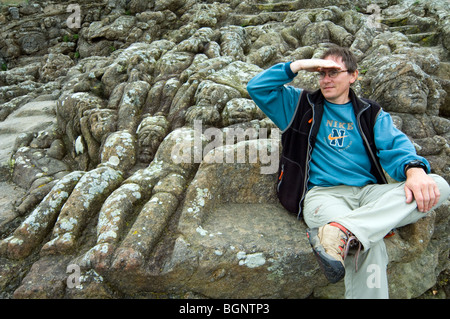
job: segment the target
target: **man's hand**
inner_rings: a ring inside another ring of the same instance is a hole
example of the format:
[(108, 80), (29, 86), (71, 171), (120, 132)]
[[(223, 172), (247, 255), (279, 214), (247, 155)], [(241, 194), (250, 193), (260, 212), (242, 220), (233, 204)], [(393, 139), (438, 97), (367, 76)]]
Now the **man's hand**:
[(292, 62), (290, 66), (293, 73), (297, 73), (298, 71), (303, 70), (311, 72), (317, 72), (322, 70), (323, 69), (336, 69), (341, 70), (342, 68), (339, 64), (334, 61), (330, 60), (318, 59), (305, 59), (301, 60), (297, 60), (293, 62)]
[(406, 200), (407, 203), (411, 203), (415, 199), (417, 204), (418, 210), (424, 213), (430, 211), (438, 202), (440, 197), (440, 193), (436, 183), (430, 176), (428, 176), (422, 168), (411, 168), (407, 170), (406, 175), (407, 177), (404, 189), (405, 190)]

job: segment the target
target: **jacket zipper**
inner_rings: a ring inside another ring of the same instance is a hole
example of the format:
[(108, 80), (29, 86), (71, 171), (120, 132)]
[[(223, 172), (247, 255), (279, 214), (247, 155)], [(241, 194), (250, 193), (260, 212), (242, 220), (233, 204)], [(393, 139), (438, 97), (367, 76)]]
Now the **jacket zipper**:
[(279, 179), (277, 187), (277, 191), (279, 192), (281, 184), (282, 184), (284, 171), (284, 164), (281, 164), (281, 171), (278, 179)]
[(367, 149), (378, 172), (381, 177), (386, 184), (388, 183), (381, 168), (378, 163), (377, 159), (373, 153), (369, 143), (362, 129), (360, 121), (360, 118), (363, 112), (367, 110), (371, 105), (363, 101), (362, 100), (363, 104), (364, 102), (365, 108), (360, 111), (357, 115), (357, 122), (360, 133), (367, 147)]
[(307, 98), (309, 104), (310, 104), (312, 111), (312, 124), (309, 132), (308, 139), (308, 149), (304, 174), (304, 180), (303, 193), (301, 197), (299, 202), (299, 206), (297, 218), (300, 219), (300, 216), (302, 211), (301, 206), (306, 194), (307, 190), (308, 187), (307, 182), (309, 178), (309, 171), (311, 156), (311, 151), (312, 151), (310, 142), (311, 136), (312, 131), (315, 124), (315, 108), (314, 104), (310, 101), (310, 97), (308, 93)]

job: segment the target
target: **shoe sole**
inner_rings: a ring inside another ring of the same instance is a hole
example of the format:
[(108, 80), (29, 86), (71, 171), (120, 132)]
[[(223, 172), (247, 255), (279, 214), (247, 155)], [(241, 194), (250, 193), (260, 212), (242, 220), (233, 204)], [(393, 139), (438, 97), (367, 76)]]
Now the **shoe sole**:
[(336, 283), (344, 278), (345, 274), (345, 269), (341, 262), (335, 259), (325, 252), (324, 248), (321, 244), (318, 235), (318, 228), (313, 229), (307, 229), (307, 236), (315, 256), (319, 263), (327, 279), (332, 283)]

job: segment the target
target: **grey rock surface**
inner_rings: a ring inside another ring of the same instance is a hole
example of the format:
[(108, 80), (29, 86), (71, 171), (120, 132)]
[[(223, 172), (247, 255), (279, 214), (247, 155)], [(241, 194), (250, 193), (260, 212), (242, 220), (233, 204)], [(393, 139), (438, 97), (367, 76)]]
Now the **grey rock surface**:
[[(428, 1), (397, 0), (371, 1), (249, 1), (112, 0), (91, 2), (83, 0), (69, 3), (58, 1), (31, 1), (0, 6), (0, 298), (124, 298), (128, 297), (275, 298), (343, 298), (343, 282), (331, 286), (322, 274), (306, 239), (304, 222), (287, 213), (278, 202), (275, 191), (280, 130), (251, 101), (245, 86), (254, 75), (278, 62), (317, 57), (332, 43), (350, 47), (358, 57), (361, 75), (354, 87), (358, 94), (379, 101), (392, 116), (398, 128), (410, 137), (419, 153), (429, 159), (433, 171), (450, 181), (450, 86), (449, 1)], [(449, 202), (416, 224), (399, 229), (397, 235), (386, 240), (390, 261), (389, 267), (390, 295), (394, 298), (416, 298), (437, 284), (439, 275), (449, 271)], [(317, 88), (315, 76), (301, 71), (291, 85), (309, 89)]]

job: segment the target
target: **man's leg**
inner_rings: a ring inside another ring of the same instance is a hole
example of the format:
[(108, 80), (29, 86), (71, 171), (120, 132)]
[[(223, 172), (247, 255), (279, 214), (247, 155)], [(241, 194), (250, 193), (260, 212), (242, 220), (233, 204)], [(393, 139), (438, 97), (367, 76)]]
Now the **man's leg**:
[[(427, 215), (418, 211), (415, 202), (407, 204), (404, 191), (404, 182), (384, 185), (370, 185), (363, 188), (341, 186), (326, 188), (315, 187), (306, 196), (303, 213), (304, 219), (309, 228), (319, 228), (331, 222), (337, 222), (355, 234), (363, 245), (364, 250), (360, 256), (364, 260), (360, 271), (356, 272), (351, 261), (354, 257), (348, 256), (345, 264), (347, 296), (364, 297), (367, 293), (375, 298), (376, 295), (383, 299), (387, 294), (387, 284), (386, 273), (387, 257), (383, 240), (384, 236), (393, 228), (400, 227), (414, 222)], [(439, 203), (435, 208), (442, 204), (450, 196), (450, 188), (444, 179), (436, 175), (432, 175), (438, 185), (441, 195)], [(369, 271), (373, 271), (373, 277), (367, 277)], [(371, 286), (369, 279), (374, 280)], [(380, 280), (376, 282), (378, 273)], [(380, 284), (380, 288), (376, 288), (378, 283)], [(340, 245), (339, 240), (336, 245)], [(367, 292), (363, 293), (368, 288)]]
[[(403, 183), (375, 184), (361, 188), (345, 186), (327, 187), (315, 187), (307, 193), (304, 204), (303, 217), (308, 227), (315, 228), (320, 227), (330, 222), (338, 222), (351, 231), (370, 248), (370, 242), (379, 242), (391, 229), (413, 223), (427, 215), (418, 211), (415, 201), (407, 205)], [(450, 188), (446, 180), (437, 175), (431, 174), (437, 184), (441, 194), (439, 202), (433, 209), (444, 203), (450, 195)]]
[[(349, 253), (344, 260), (345, 268), (345, 298), (351, 299), (358, 298), (383, 299), (389, 298), (387, 277), (386, 270), (388, 262), (388, 257), (384, 241), (381, 240), (369, 249), (361, 251), (356, 255), (354, 250)], [(305, 201), (304, 210), (304, 218), (309, 228), (318, 228), (336, 220), (338, 218), (342, 218), (359, 208), (361, 188), (356, 187), (338, 186), (339, 187), (324, 188), (318, 187), (313, 189), (308, 195)], [(338, 241), (338, 245), (343, 243)]]
[(359, 199), (354, 195), (358, 192), (357, 188), (346, 186), (338, 186), (334, 187), (315, 187), (306, 194), (303, 210), (303, 219), (309, 228), (317, 228), (335, 220), (335, 218), (349, 214), (351, 214), (353, 210), (359, 208)]
[(310, 243), (324, 274), (331, 283), (339, 282), (344, 276), (346, 271), (344, 266), (345, 252), (345, 247), (350, 244), (352, 236), (346, 229), (339, 225), (335, 224), (329, 224), (338, 216), (344, 216), (351, 213), (358, 205), (359, 201), (355, 194), (359, 192), (359, 188), (344, 186), (338, 186), (334, 187), (316, 187), (309, 191), (306, 197), (303, 212), (303, 218), (308, 226), (307, 235)]
[[(407, 225), (413, 223), (426, 216), (426, 213), (418, 212), (415, 200), (407, 205), (404, 189), (404, 183), (398, 183), (379, 185), (369, 185), (361, 189), (360, 198), (360, 207), (344, 215), (340, 214), (333, 221), (342, 225), (351, 231), (359, 240), (363, 244), (364, 249), (368, 249), (375, 243), (380, 242), (391, 229)], [(450, 194), (450, 188), (446, 181), (441, 177), (437, 175), (431, 174), (437, 184), (441, 194), (439, 202), (434, 208), (443, 204)]]
[[(344, 280), (345, 282), (345, 298), (350, 299), (385, 299), (389, 298), (388, 283), (386, 270), (388, 262), (388, 257), (384, 241), (383, 239), (366, 251), (360, 253), (357, 259), (354, 254), (349, 254), (345, 260), (345, 267), (346, 271)], [(357, 269), (355, 266), (355, 262), (357, 262)]]

